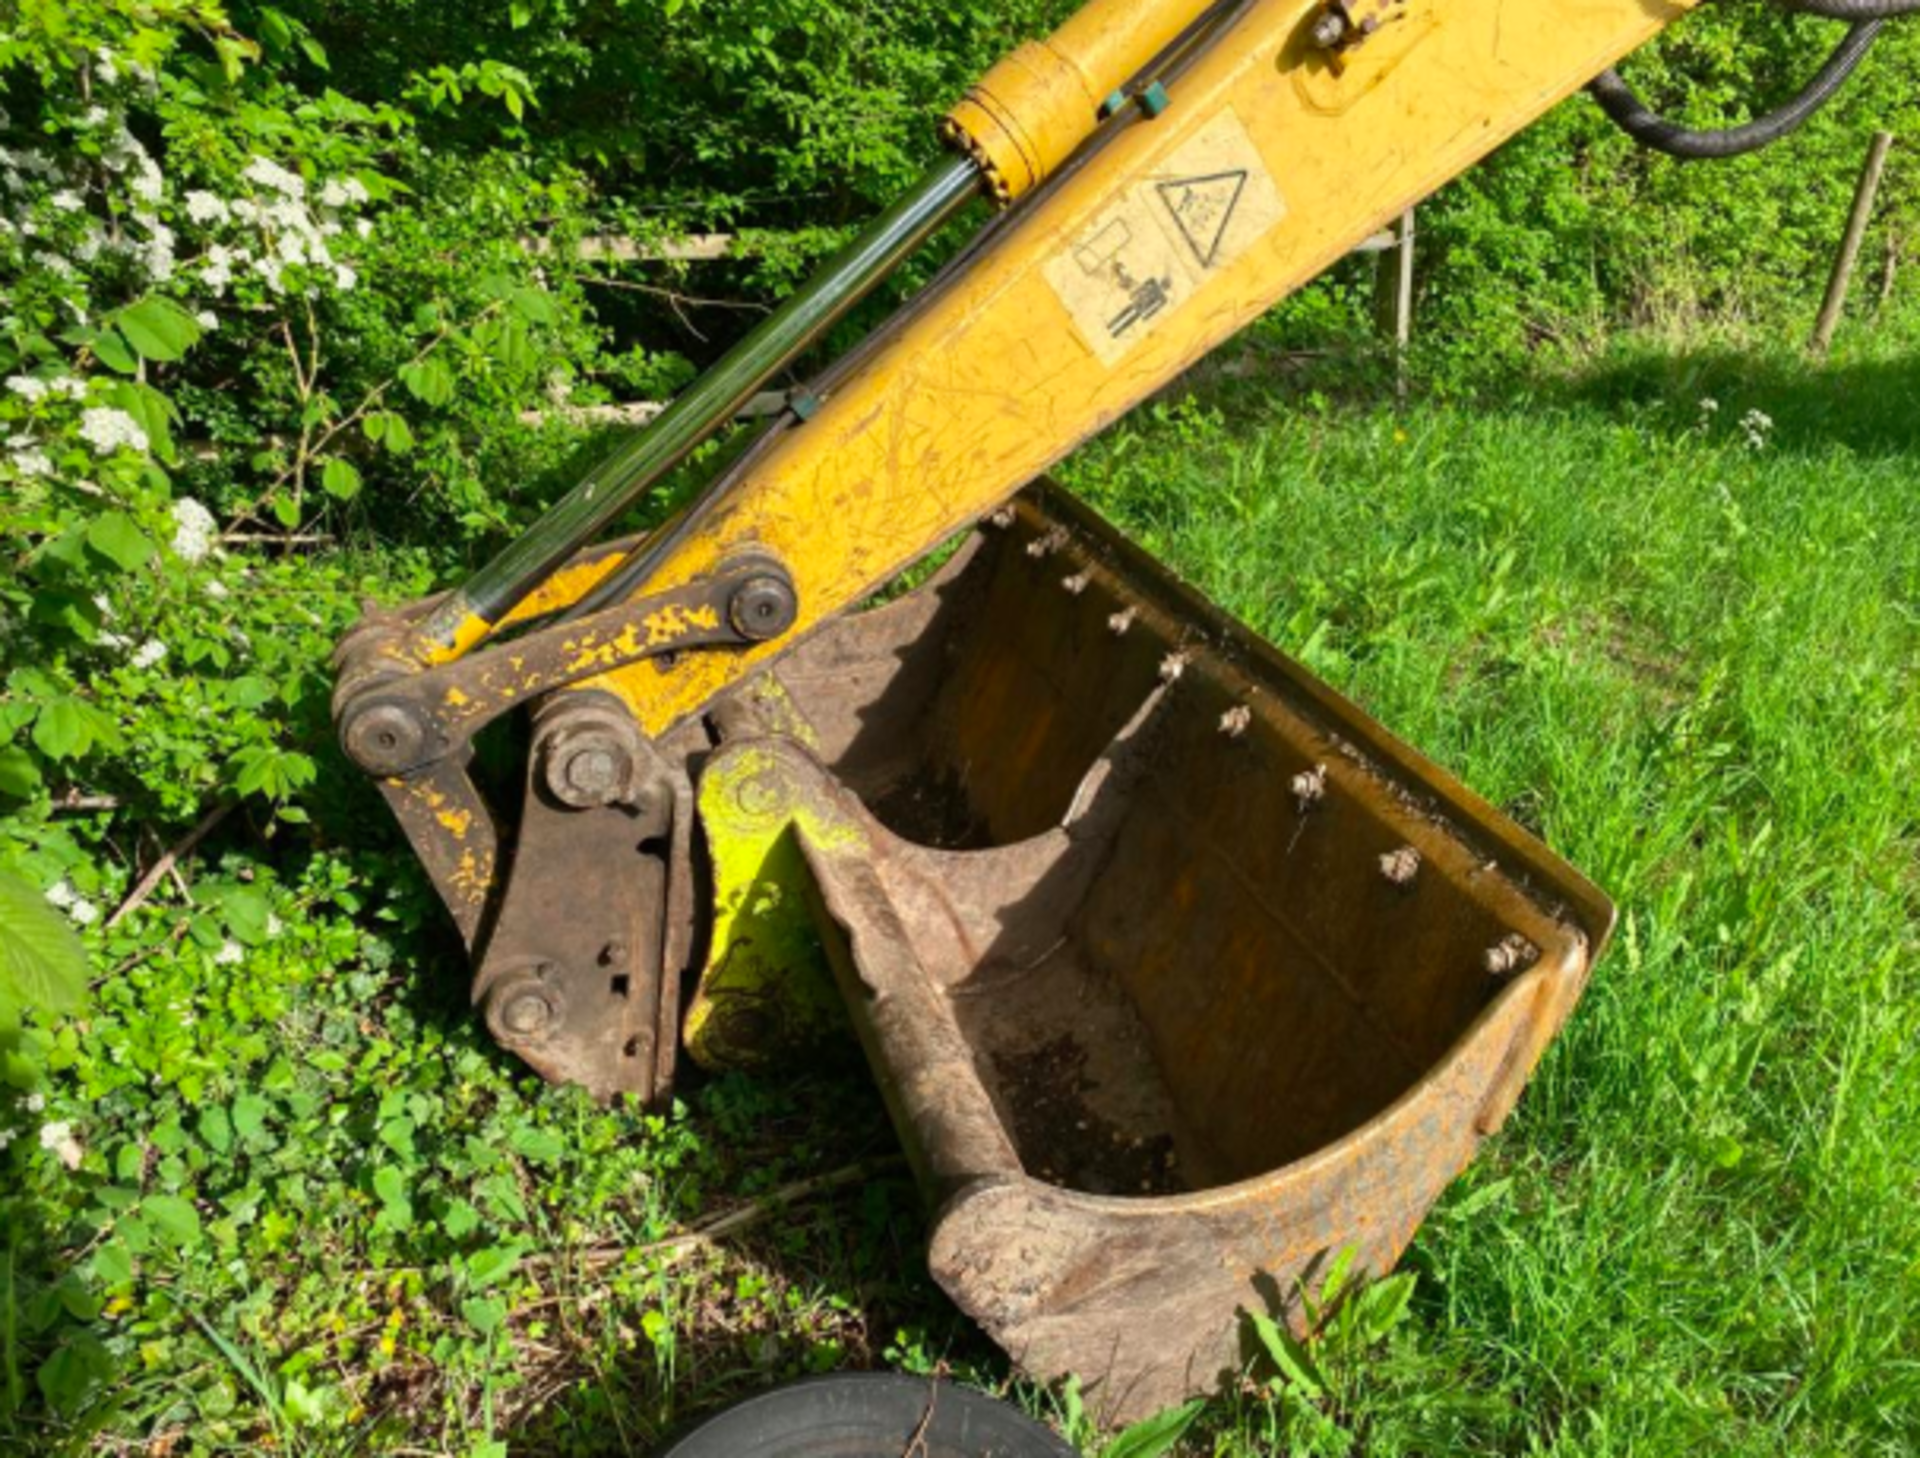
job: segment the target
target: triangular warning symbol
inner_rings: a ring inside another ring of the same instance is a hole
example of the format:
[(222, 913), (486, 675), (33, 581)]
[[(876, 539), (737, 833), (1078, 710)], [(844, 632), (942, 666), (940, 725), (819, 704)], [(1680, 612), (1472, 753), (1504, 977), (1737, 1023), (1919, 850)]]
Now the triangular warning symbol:
[(1155, 183), (1156, 189), (1178, 229), (1202, 267), (1212, 265), (1248, 178), (1245, 168)]

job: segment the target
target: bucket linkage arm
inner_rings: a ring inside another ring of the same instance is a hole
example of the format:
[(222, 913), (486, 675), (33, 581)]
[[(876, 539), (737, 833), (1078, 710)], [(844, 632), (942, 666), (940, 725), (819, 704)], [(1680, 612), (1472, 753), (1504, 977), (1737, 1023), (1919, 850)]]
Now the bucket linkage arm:
[[(775, 563), (747, 554), (693, 583), (621, 602), (575, 621), (550, 620), (565, 599), (538, 601), (549, 621), (476, 654), (434, 663), (422, 651), (419, 624), (436, 603), (367, 616), (336, 650), (335, 718), (345, 753), (375, 780), (476, 960), (472, 994), (495, 1036), (553, 1079), (583, 1083), (603, 1097), (630, 1091), (650, 1100), (669, 1084), (676, 1040), (678, 993), (659, 973), (664, 959), (684, 956), (690, 897), (691, 794), (683, 770), (665, 761), (636, 727), (630, 708), (606, 691), (560, 692), (587, 679), (646, 663), (658, 675), (686, 652), (737, 649), (778, 636), (791, 623), (797, 603), (790, 577)], [(503, 857), (500, 817), (472, 774), (475, 734), (521, 705), (535, 710), (513, 858)], [(618, 559), (595, 555), (573, 575), (585, 583)], [(536, 868), (509, 885), (509, 862)]]

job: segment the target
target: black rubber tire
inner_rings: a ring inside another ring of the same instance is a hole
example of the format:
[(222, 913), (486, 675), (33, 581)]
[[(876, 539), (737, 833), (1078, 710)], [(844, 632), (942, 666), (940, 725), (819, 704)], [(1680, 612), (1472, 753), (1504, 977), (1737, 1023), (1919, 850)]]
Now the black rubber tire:
[[(974, 1390), (921, 1377), (883, 1372), (835, 1374), (802, 1380), (750, 1397), (706, 1420), (661, 1451), (655, 1458), (900, 1458), (909, 1453), (926, 1458), (1078, 1458), (1073, 1447), (1011, 1406)], [(925, 1447), (915, 1446), (916, 1433)]]

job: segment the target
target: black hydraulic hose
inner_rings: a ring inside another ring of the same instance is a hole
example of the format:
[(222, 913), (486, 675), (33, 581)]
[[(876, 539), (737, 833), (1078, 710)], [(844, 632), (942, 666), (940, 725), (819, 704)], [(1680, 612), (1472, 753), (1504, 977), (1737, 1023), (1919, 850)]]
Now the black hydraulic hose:
[(1920, 0), (1779, 0), (1784, 8), (1796, 13), (1849, 22), (1893, 19), (1911, 15), (1920, 15)]
[[(1606, 71), (1587, 88), (1611, 121), (1643, 145), (1681, 160), (1725, 159), (1756, 151), (1797, 129), (1830, 100), (1867, 54), (1882, 28), (1882, 20), (1872, 19), (1854, 24), (1808, 85), (1794, 98), (1777, 109), (1744, 124), (1720, 130), (1693, 130), (1666, 119), (1648, 108), (1614, 69)], [(1853, 0), (1805, 0), (1816, 4), (1849, 3)]]

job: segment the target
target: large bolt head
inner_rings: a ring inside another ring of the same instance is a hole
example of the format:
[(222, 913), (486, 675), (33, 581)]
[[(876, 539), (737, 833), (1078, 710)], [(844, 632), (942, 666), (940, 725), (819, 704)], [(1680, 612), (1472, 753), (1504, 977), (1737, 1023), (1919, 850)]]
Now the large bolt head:
[(504, 1029), (517, 1037), (532, 1037), (544, 1030), (552, 1020), (553, 1010), (545, 998), (536, 992), (528, 991), (518, 995), (503, 1009), (501, 1021)]
[(1347, 37), (1349, 27), (1346, 17), (1337, 11), (1330, 10), (1321, 14), (1314, 23), (1310, 33), (1314, 42), (1319, 48), (1329, 50), (1338, 48)]
[(751, 577), (735, 591), (729, 603), (729, 620), (735, 631), (750, 641), (764, 641), (777, 636), (791, 626), (797, 615), (797, 599), (791, 584), (781, 577), (768, 574)]
[(366, 771), (378, 775), (397, 774), (414, 767), (427, 758), (428, 730), (416, 711), (399, 703), (382, 701), (350, 714), (342, 728), (341, 741), (345, 752)]
[(526, 1046), (544, 1041), (562, 1021), (565, 1003), (559, 987), (540, 977), (522, 975), (499, 986), (487, 1001), (487, 1023), (497, 1041), (510, 1046)]
[(620, 764), (612, 749), (601, 746), (590, 746), (573, 753), (566, 761), (564, 772), (568, 786), (580, 796), (600, 801), (608, 799), (619, 785)]
[(577, 810), (610, 804), (623, 797), (633, 767), (627, 749), (608, 733), (577, 730), (557, 736), (547, 751), (546, 768), (547, 787), (559, 802)]

